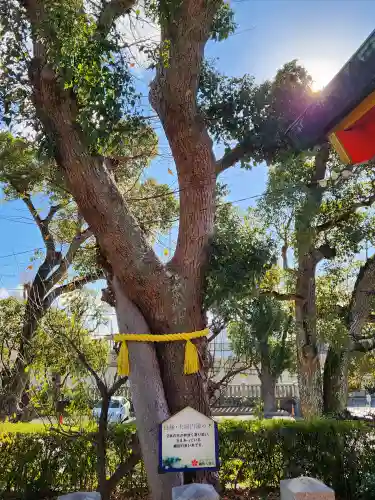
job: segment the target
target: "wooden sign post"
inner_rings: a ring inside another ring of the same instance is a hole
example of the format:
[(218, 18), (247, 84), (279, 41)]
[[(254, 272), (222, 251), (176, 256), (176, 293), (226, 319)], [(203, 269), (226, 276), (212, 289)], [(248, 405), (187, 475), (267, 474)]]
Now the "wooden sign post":
[(160, 425), (159, 434), (159, 470), (161, 473), (172, 472), (185, 472), (205, 469), (208, 470), (217, 470), (219, 466), (218, 449), (218, 435), (217, 424), (210, 418), (190, 407), (187, 407), (182, 410), (168, 419)]

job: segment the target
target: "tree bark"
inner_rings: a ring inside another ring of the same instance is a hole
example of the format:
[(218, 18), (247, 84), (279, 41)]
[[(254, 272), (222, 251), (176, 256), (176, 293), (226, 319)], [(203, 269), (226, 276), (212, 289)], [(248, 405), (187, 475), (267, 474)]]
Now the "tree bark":
[[(185, 0), (173, 12), (163, 28), (162, 40), (170, 40), (170, 61), (168, 65), (160, 64), (150, 90), (150, 101), (162, 123), (172, 151), (178, 173), (180, 198), (180, 214), (179, 231), (176, 250), (167, 270), (173, 275), (172, 295), (166, 300), (173, 303), (173, 311), (164, 324), (159, 326), (159, 333), (188, 332), (202, 329), (207, 325), (202, 306), (202, 293), (204, 272), (208, 256), (208, 248), (214, 225), (216, 174), (216, 162), (213, 152), (211, 140), (197, 108), (196, 96), (205, 43), (208, 38), (213, 18), (220, 2), (213, 0)], [(205, 368), (195, 375), (184, 376), (182, 371), (184, 354), (184, 344), (168, 343), (157, 347), (163, 382), (169, 407), (172, 413), (176, 412), (189, 405), (206, 414), (210, 414), (207, 392), (207, 380)], [(205, 366), (207, 340), (195, 341), (198, 346), (203, 364)], [(151, 330), (157, 332), (151, 324)]]
[(101, 410), (98, 427), (97, 442), (97, 470), (98, 490), (101, 495), (101, 500), (109, 500), (109, 496), (107, 488), (107, 483), (106, 474), (107, 470), (106, 463), (107, 443), (108, 429), (108, 412), (110, 400), (108, 393), (104, 393), (100, 395), (102, 396)]
[(297, 345), (297, 364), (299, 388), (302, 414), (307, 418), (321, 415), (323, 407), (322, 383), (316, 329), (316, 283), (315, 276), (317, 264), (324, 258), (332, 258), (335, 254), (327, 245), (323, 245), (317, 250), (316, 246), (316, 232), (311, 222), (320, 210), (324, 190), (320, 187), (319, 181), (325, 178), (326, 167), (329, 157), (329, 147), (325, 143), (316, 155), (314, 169), (308, 189), (305, 201), (296, 217), (296, 232), (298, 267), (297, 273), (296, 294), (300, 299), (295, 301), (295, 310)]
[[(171, 498), (172, 487), (182, 484), (182, 474), (158, 474), (158, 457), (159, 425), (170, 416), (162, 382), (155, 348), (153, 344), (132, 342), (128, 343), (130, 363), (130, 373), (129, 378), (133, 404), (137, 422), (137, 430), (147, 474), (149, 486), (151, 491), (153, 500), (167, 500)], [(121, 284), (114, 277), (113, 286), (116, 298), (116, 312), (120, 331), (124, 333), (149, 333), (150, 330), (144, 318), (137, 307), (133, 304), (122, 290)]]
[(316, 265), (312, 256), (308, 254), (299, 259), (299, 266), (296, 289), (296, 293), (304, 298), (304, 300), (295, 302), (295, 308), (297, 343), (298, 378), (301, 407), (302, 412), (305, 418), (321, 415), (323, 407), (322, 396), (322, 385), (319, 356), (316, 338), (316, 307), (315, 284), (315, 269)]
[(347, 404), (348, 384), (348, 371), (351, 354), (352, 351), (368, 352), (374, 349), (375, 342), (373, 337), (364, 337), (362, 333), (364, 326), (371, 320), (372, 300), (373, 292), (375, 284), (375, 254), (367, 259), (364, 265), (360, 269), (353, 290), (347, 316), (348, 337), (345, 346), (338, 348), (330, 347), (325, 364), (324, 375), (324, 409), (325, 413), (336, 413), (341, 412), (346, 409)]
[(270, 372), (266, 367), (262, 367), (260, 376), (261, 386), (261, 395), (264, 407), (264, 414), (271, 412), (276, 411), (276, 404), (275, 393), (276, 379)]
[(340, 414), (347, 408), (348, 388), (348, 370), (350, 358), (350, 353), (348, 349), (338, 347), (330, 346), (327, 355), (324, 367), (324, 382), (323, 387), (324, 413), (329, 415)]
[(24, 392), (29, 380), (29, 375), (25, 370), (24, 363), (20, 360), (16, 360), (16, 362), (12, 368), (12, 372), (9, 376), (7, 375), (3, 376), (2, 393), (3, 393), (0, 399), (0, 420), (3, 420), (9, 417), (13, 420), (18, 420), (20, 417), (20, 403)]

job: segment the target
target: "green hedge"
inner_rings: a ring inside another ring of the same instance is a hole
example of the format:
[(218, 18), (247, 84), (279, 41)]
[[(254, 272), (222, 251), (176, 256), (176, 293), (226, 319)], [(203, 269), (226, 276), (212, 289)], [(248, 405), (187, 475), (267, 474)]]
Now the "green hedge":
[[(277, 488), (281, 478), (309, 475), (320, 479), (334, 488), (338, 499), (345, 500), (369, 500), (375, 498), (375, 466), (374, 429), (368, 425), (356, 422), (325, 420), (292, 422), (291, 421), (268, 421), (224, 422), (219, 425), (221, 469), (220, 474), (222, 485), (229, 490), (239, 486), (253, 488)], [(0, 499), (11, 494), (26, 500), (35, 500), (54, 491), (61, 492), (95, 489), (95, 447), (88, 438), (89, 431), (70, 437), (54, 431), (47, 432), (40, 428), (33, 428), (33, 432), (26, 432), (21, 428), (14, 430), (9, 426), (0, 433)], [(109, 448), (109, 467), (112, 472), (119, 460), (128, 456), (132, 427), (124, 425), (111, 430)], [(130, 497), (146, 493), (147, 489), (145, 473), (141, 464), (137, 469), (123, 479), (119, 489)]]
[(311, 421), (268, 421), (236, 423), (228, 421), (221, 426), (220, 432), (221, 440), (220, 454), (222, 462), (221, 473), (222, 482), (230, 487), (235, 487), (236, 483), (244, 483), (252, 487), (278, 487), (281, 479), (305, 475), (317, 478), (334, 488), (337, 498), (344, 500), (369, 500), (375, 498), (375, 489), (369, 489), (372, 474), (375, 474), (375, 449), (373, 445), (374, 429), (364, 423), (328, 420)]
[[(68, 430), (61, 432), (57, 430), (47, 431), (42, 425), (24, 424), (17, 426), (13, 429), (9, 424), (4, 427), (2, 433), (0, 423), (0, 497), (18, 498), (24, 500), (39, 500), (54, 497), (53, 493), (64, 493), (72, 491), (92, 491), (96, 489), (96, 460), (95, 437), (91, 431)], [(118, 464), (129, 455), (131, 435), (134, 429), (129, 426), (116, 426), (110, 431), (108, 446), (108, 474), (112, 473)], [(146, 476), (141, 463), (132, 473), (124, 477), (118, 488), (129, 493), (134, 496), (147, 493)], [(34, 428), (34, 433), (27, 429), (28, 425)]]

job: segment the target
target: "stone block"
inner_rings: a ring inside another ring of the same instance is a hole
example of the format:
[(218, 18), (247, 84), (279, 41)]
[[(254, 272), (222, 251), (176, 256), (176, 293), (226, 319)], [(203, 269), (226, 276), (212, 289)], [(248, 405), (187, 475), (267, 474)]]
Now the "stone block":
[(198, 483), (188, 484), (189, 485), (180, 486), (172, 488), (172, 500), (219, 500), (219, 495), (216, 491), (212, 485)]
[(280, 483), (281, 500), (334, 500), (335, 496), (334, 491), (319, 480), (313, 478), (300, 476), (302, 477), (286, 480), (282, 480)]
[(99, 492), (73, 492), (75, 493), (70, 493), (65, 495), (59, 496), (57, 500), (101, 500), (101, 496)]

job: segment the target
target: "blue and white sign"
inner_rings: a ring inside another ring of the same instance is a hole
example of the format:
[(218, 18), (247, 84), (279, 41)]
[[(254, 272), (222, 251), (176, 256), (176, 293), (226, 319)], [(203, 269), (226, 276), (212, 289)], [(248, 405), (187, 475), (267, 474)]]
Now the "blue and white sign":
[(217, 424), (210, 418), (190, 407), (186, 407), (181, 411), (171, 417), (160, 425), (159, 440), (159, 467), (161, 472), (170, 472), (200, 470), (200, 469), (215, 470), (219, 467), (218, 450), (218, 437)]

